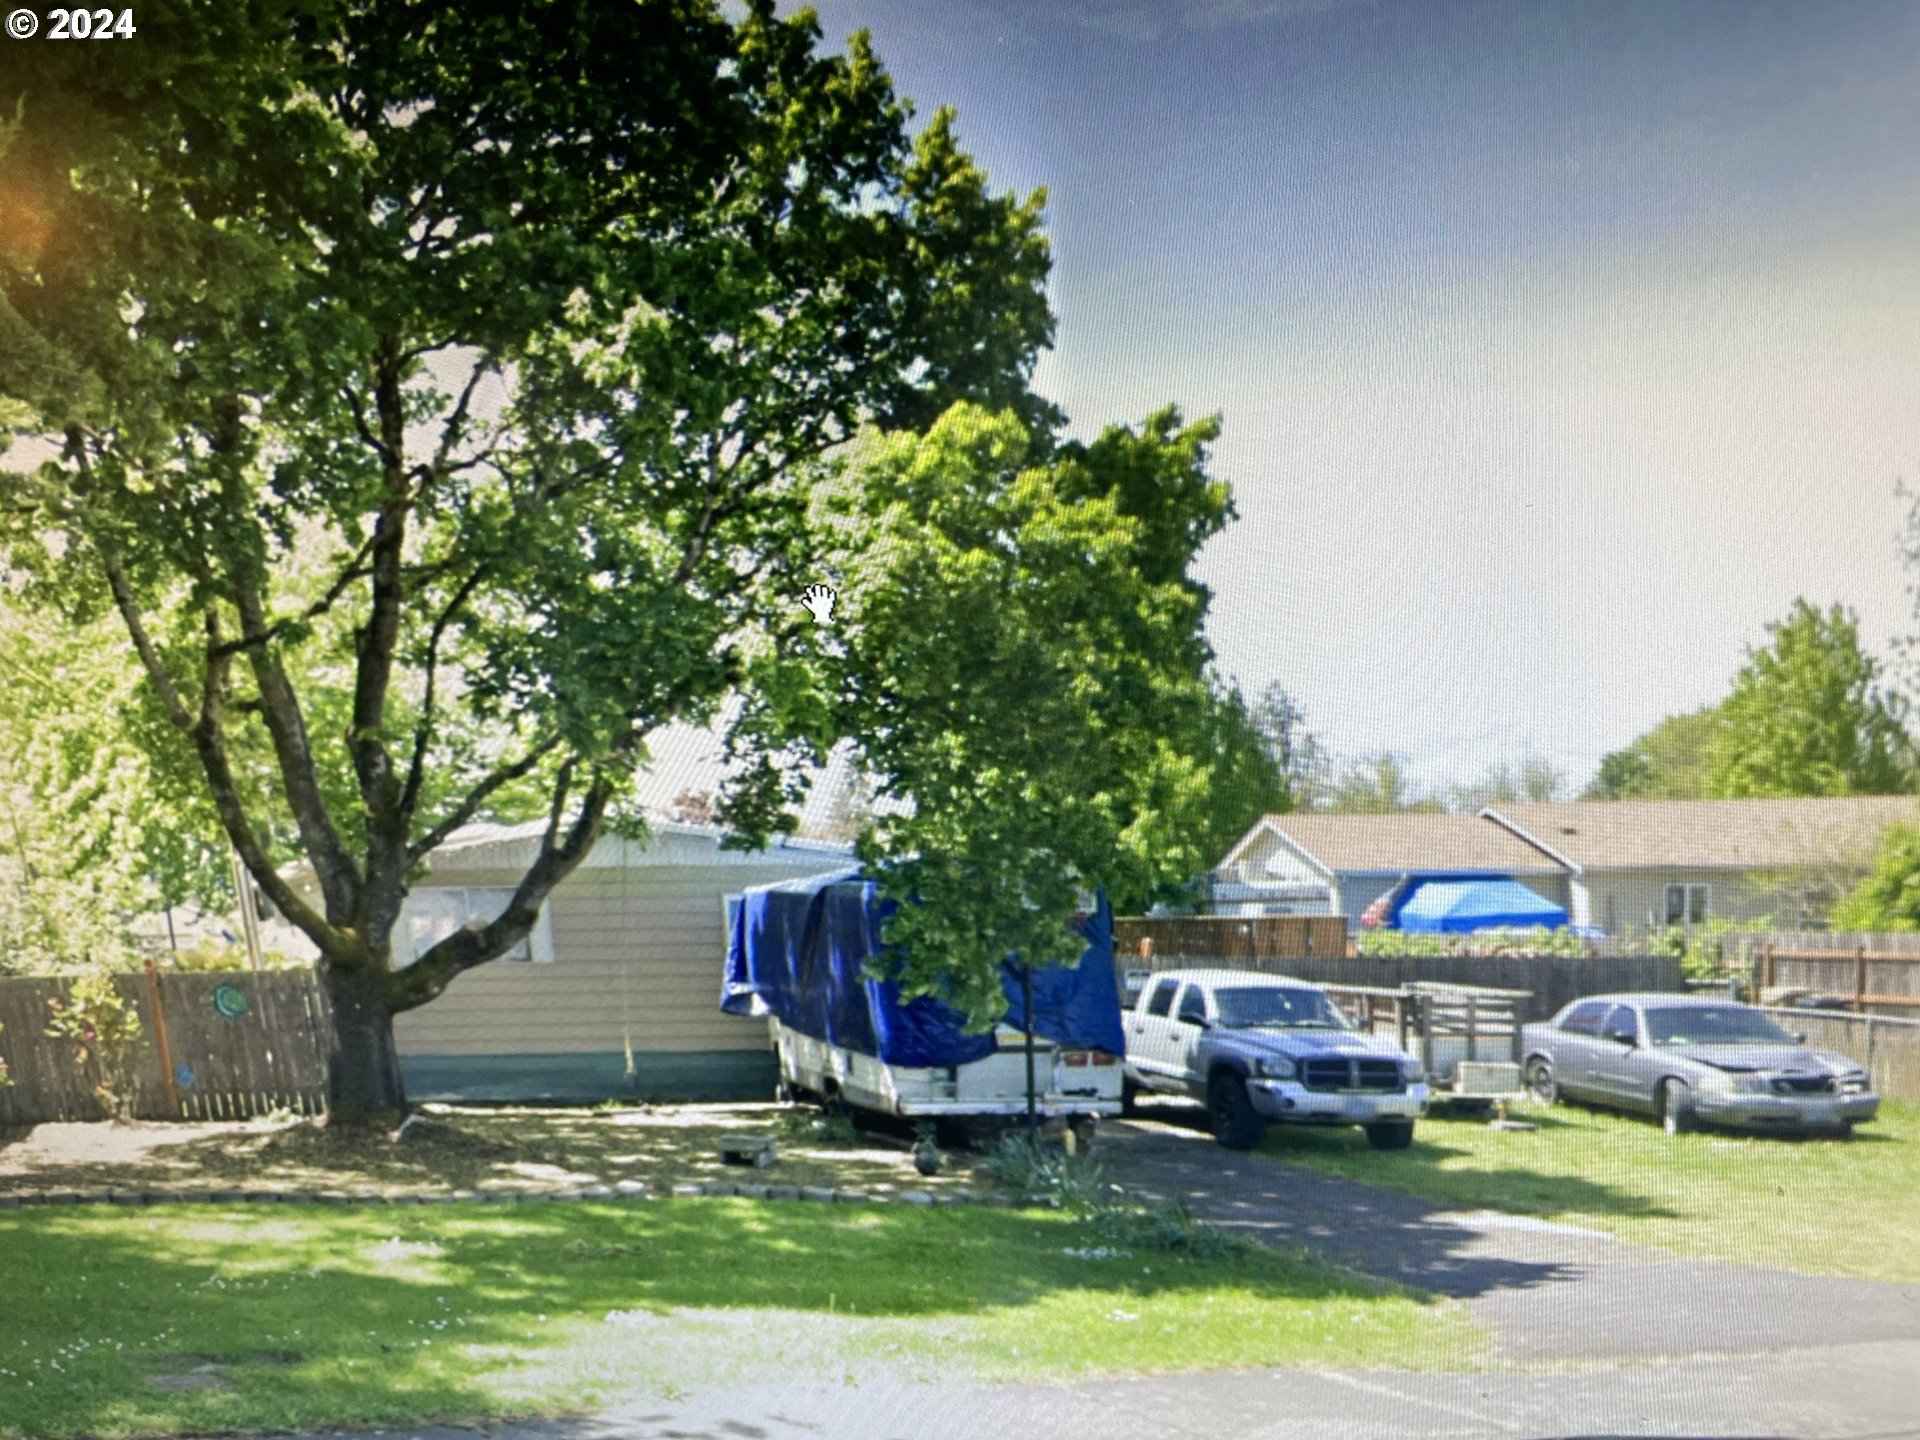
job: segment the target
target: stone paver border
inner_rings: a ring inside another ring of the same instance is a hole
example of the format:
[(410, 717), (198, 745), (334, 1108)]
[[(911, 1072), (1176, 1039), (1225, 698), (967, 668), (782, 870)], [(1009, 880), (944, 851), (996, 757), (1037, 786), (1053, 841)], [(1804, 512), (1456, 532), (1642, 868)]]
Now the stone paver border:
[[(125, 1207), (176, 1204), (248, 1205), (301, 1204), (334, 1206), (585, 1201), (599, 1203), (653, 1199), (656, 1192), (642, 1181), (622, 1180), (614, 1184), (537, 1190), (463, 1190), (429, 1193), (385, 1193), (372, 1191), (185, 1188), (180, 1190), (36, 1191), (0, 1192), (0, 1209), (52, 1206), (108, 1205)], [(1056, 1208), (1057, 1202), (1048, 1197), (1021, 1198), (979, 1191), (878, 1191), (730, 1181), (700, 1181), (673, 1184), (663, 1192), (673, 1198), (744, 1198), (758, 1201), (889, 1204), (928, 1207), (981, 1206), (1001, 1208)]]

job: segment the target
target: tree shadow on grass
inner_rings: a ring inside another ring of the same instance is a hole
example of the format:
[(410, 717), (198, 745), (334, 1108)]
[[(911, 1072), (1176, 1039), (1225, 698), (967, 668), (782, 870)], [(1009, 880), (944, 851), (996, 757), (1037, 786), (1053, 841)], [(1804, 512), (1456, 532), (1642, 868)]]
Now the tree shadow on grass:
[(429, 1123), (396, 1145), (383, 1134), (351, 1134), (304, 1121), (276, 1128), (235, 1125), (175, 1142), (159, 1124), (135, 1127), (153, 1136), (136, 1161), (90, 1157), (85, 1149), (90, 1132), (109, 1138), (110, 1126), (65, 1126), (63, 1153), (15, 1173), (0, 1174), (0, 1192), (205, 1189), (380, 1190), (393, 1193), (442, 1193), (454, 1189), (535, 1189), (641, 1180), (662, 1191), (676, 1182), (736, 1176), (718, 1157), (718, 1139), (733, 1130), (765, 1131), (779, 1139), (781, 1158), (772, 1170), (754, 1177), (772, 1183), (850, 1188), (959, 1188), (973, 1182), (970, 1157), (952, 1157), (939, 1177), (917, 1176), (905, 1145), (877, 1139), (840, 1142), (814, 1134), (809, 1112), (786, 1106), (630, 1108), (610, 1111), (575, 1108), (497, 1110), (433, 1108), (425, 1114)]
[(65, 1436), (357, 1425), (585, 1408), (614, 1389), (654, 1382), (690, 1388), (797, 1378), (878, 1355), (879, 1342), (926, 1336), (926, 1364), (974, 1323), (999, 1324), (1028, 1308), (1064, 1301), (1079, 1315), (1150, 1312), (1154, 1302), (1210, 1302), (1226, 1288), (1249, 1299), (1406, 1306), (1406, 1296), (1373, 1282), (1273, 1255), (1223, 1262), (1087, 1260), (1094, 1237), (1062, 1215), (1037, 1212), (706, 1200), (679, 1203), (467, 1205), (403, 1209), (311, 1206), (75, 1207), (0, 1214), (0, 1416), (0, 1434)]
[[(1638, 1218), (1677, 1218), (1677, 1213), (1645, 1196), (1579, 1176), (1562, 1176), (1516, 1166), (1487, 1170), (1436, 1173), (1434, 1164), (1469, 1152), (1419, 1137), (1406, 1152), (1371, 1152), (1353, 1130), (1274, 1130), (1258, 1153), (1236, 1154), (1213, 1147), (1204, 1130), (1204, 1111), (1170, 1104), (1142, 1108), (1143, 1125), (1116, 1127), (1104, 1142), (1108, 1167), (1117, 1180), (1150, 1202), (1184, 1199), (1197, 1214), (1276, 1246), (1297, 1246), (1367, 1273), (1461, 1299), (1578, 1279), (1584, 1265), (1564, 1257), (1569, 1236), (1594, 1235), (1571, 1226), (1544, 1224), (1545, 1218), (1570, 1214)], [(1541, 1234), (1558, 1234), (1559, 1244), (1487, 1244), (1483, 1226), (1463, 1222), (1458, 1212), (1484, 1210), (1534, 1219)], [(1355, 1152), (1379, 1175), (1377, 1184), (1287, 1161), (1317, 1151), (1329, 1156)], [(1423, 1196), (1404, 1181), (1418, 1167)]]

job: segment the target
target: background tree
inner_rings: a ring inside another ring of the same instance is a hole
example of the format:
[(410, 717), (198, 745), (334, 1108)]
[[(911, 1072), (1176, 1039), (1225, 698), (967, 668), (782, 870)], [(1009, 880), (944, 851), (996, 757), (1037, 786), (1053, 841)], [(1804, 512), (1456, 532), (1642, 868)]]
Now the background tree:
[(1251, 722), (1265, 743), (1266, 749), (1285, 778), (1290, 803), (1281, 809), (1317, 810), (1326, 803), (1332, 787), (1332, 759), (1320, 738), (1312, 731), (1303, 708), (1279, 681), (1270, 682), (1250, 709)]
[(1452, 786), (1448, 792), (1448, 808), (1463, 813), (1475, 813), (1485, 806), (1521, 802), (1545, 802), (1564, 798), (1565, 775), (1546, 758), (1537, 754), (1527, 754), (1516, 764), (1501, 762), (1491, 767), (1480, 780), (1469, 784)]
[(1392, 751), (1378, 751), (1345, 766), (1334, 783), (1326, 808), (1331, 811), (1346, 813), (1386, 813), (1402, 811), (1437, 812), (1444, 808), (1437, 800), (1421, 791), (1408, 774), (1403, 757)]
[(1802, 599), (1796, 600), (1787, 618), (1768, 626), (1769, 644), (1753, 650), (1720, 708), (1718, 723), (1706, 750), (1711, 793), (1729, 798), (1901, 793), (1912, 785), (1914, 757), (1912, 742), (1904, 726), (1905, 704), (1882, 686), (1880, 664), (1860, 648), (1856, 616), (1837, 604), (1824, 613)]
[(1835, 904), (1829, 920), (1834, 929), (1852, 931), (1909, 931), (1920, 929), (1920, 822), (1889, 826), (1880, 838), (1872, 870)]
[(1604, 756), (1582, 799), (1708, 799), (1712, 793), (1707, 756), (1722, 719), (1718, 705), (1668, 717), (1626, 747)]
[[(23, 412), (13, 428), (59, 447), (32, 475), (0, 477), (8, 563), (30, 579), (25, 600), (80, 626), (116, 614), (168, 728), (156, 744), (195, 765), (223, 830), (272, 904), (316, 943), (335, 1019), (332, 1111), (348, 1121), (404, 1104), (390, 1019), (523, 939), (545, 899), (619, 813), (656, 727), (712, 720), (727, 697), (785, 681), (777, 656), (805, 578), (808, 464), (865, 425), (922, 425), (966, 395), (1009, 409), (1031, 436), (1055, 419), (1026, 383), (1049, 329), (1040, 200), (993, 196), (941, 111), (919, 133), (862, 36), (840, 57), (819, 54), (810, 13), (783, 20), (762, 0), (731, 21), (706, 0), (611, 6), (592, 0), (477, 0), (458, 12), (361, 0), (276, 0), (226, 9), (156, 0), (137, 46), (44, 49), (0, 72), (0, 391)], [(497, 920), (461, 930), (396, 971), (392, 943), (409, 879), (469, 820), (520, 806), (547, 818), (535, 859)], [(746, 763), (721, 809), (751, 839), (781, 817), (777, 765)], [(297, 854), (314, 883), (298, 887), (279, 867)]]

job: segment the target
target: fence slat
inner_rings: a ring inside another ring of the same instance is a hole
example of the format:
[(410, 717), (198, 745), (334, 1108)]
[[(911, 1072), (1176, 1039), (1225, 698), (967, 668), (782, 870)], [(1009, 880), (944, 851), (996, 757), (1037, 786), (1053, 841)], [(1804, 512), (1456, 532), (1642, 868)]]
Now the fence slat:
[[(117, 989), (138, 1011), (143, 1031), (130, 1060), (132, 1112), (136, 1118), (246, 1118), (281, 1106), (315, 1114), (324, 1108), (329, 1017), (324, 994), (311, 970), (262, 973), (157, 974), (151, 990), (145, 976), (115, 976)], [(7, 1060), (14, 1084), (0, 1088), (0, 1124), (20, 1125), (101, 1119), (104, 1114), (89, 1077), (74, 1061), (71, 1043), (46, 1036), (50, 1000), (65, 996), (68, 982), (61, 978), (0, 978), (0, 1056)], [(168, 1077), (161, 1069), (152, 999), (156, 993), (166, 1014), (171, 1060), (193, 1080), (176, 1079), (178, 1110), (168, 1107)], [(238, 1015), (223, 1015), (214, 1001), (222, 986), (232, 986), (248, 1002)]]

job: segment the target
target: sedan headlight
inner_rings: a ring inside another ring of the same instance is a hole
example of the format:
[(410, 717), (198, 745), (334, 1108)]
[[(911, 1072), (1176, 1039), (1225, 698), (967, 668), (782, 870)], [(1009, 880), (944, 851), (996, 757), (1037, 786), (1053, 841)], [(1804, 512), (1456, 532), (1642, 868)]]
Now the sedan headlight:
[(1865, 1094), (1871, 1086), (1868, 1074), (1863, 1070), (1857, 1070), (1839, 1075), (1839, 1087), (1843, 1093), (1858, 1094)]
[(1715, 1094), (1738, 1094), (1767, 1093), (1770, 1085), (1761, 1074), (1749, 1072), (1732, 1072), (1713, 1070), (1701, 1077), (1697, 1083), (1697, 1089), (1704, 1093)]
[(1297, 1072), (1295, 1062), (1284, 1057), (1264, 1057), (1253, 1060), (1253, 1069), (1259, 1077), (1275, 1079), (1294, 1079)]

